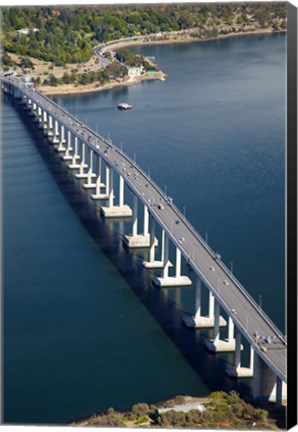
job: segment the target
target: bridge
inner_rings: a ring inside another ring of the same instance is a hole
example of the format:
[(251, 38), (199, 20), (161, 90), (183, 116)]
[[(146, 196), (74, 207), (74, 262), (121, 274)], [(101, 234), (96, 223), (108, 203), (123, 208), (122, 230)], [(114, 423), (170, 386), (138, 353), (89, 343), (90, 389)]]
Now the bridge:
[[(132, 235), (125, 235), (123, 239), (128, 248), (148, 248), (148, 259), (142, 263), (146, 269), (161, 269), (161, 276), (154, 276), (153, 283), (160, 288), (189, 286), (193, 283), (189, 277), (181, 274), (181, 258), (185, 259), (189, 267), (193, 269), (195, 276), (195, 314), (183, 316), (184, 324), (191, 328), (213, 328), (213, 338), (205, 341), (206, 349), (213, 352), (234, 352), (234, 364), (225, 371), (232, 378), (253, 378), (253, 395), (254, 399), (275, 400), (277, 405), (281, 405), (282, 399), (286, 399), (287, 367), (287, 341), (285, 337), (221, 260), (221, 256), (213, 251), (174, 204), (172, 198), (168, 197), (141, 167), (113, 143), (91, 129), (22, 79), (1, 76), (1, 86), (4, 92), (17, 99), (58, 152), (76, 178), (84, 181), (83, 187), (89, 191), (91, 200), (105, 200), (105, 206), (100, 207), (104, 218), (132, 218)], [(242, 336), (250, 343), (250, 367), (241, 367)], [(201, 312), (201, 299), (202, 283), (209, 291), (209, 315), (203, 316)], [(124, 189), (125, 182), (132, 194), (132, 208), (125, 204)], [(143, 222), (143, 231), (139, 232), (139, 217), (138, 212), (139, 200), (144, 207)], [(169, 241), (174, 244), (176, 251), (175, 266), (169, 259)], [(228, 325), (228, 338), (221, 338), (221, 328)], [(114, 185), (115, 176), (119, 181), (119, 196), (116, 197)], [(161, 228), (161, 239), (156, 238), (156, 222)], [(225, 311), (228, 317), (228, 323), (220, 314), (221, 309)], [(156, 253), (160, 253), (159, 260)]]

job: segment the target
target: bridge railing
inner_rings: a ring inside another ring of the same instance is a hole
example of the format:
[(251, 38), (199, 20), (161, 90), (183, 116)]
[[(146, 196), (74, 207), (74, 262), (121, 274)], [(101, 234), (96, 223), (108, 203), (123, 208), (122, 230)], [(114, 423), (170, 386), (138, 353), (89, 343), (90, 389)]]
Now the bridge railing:
[[(53, 101), (37, 90), (33, 90), (48, 102), (55, 106), (57, 110), (62, 111), (76, 123), (80, 124), (84, 129), (89, 131), (91, 134), (95, 135), (106, 144), (112, 147), (124, 157), (129, 163), (134, 165), (142, 174), (146, 179), (157, 191), (171, 207), (175, 212), (179, 218), (181, 218), (186, 226), (200, 243), (213, 258), (216, 259), (216, 254), (202, 237), (195, 229), (176, 206), (174, 203), (169, 201), (168, 197), (165, 193), (139, 165), (120, 149), (112, 143), (112, 141), (105, 138), (85, 125), (73, 115)], [(261, 312), (268, 325), (272, 328), (281, 340), (287, 345), (287, 342), (285, 337), (278, 328), (247, 291), (239, 281), (221, 260), (222, 259), (217, 258), (217, 262), (230, 279), (231, 279), (255, 309)], [(28, 93), (31, 93), (30, 89)]]

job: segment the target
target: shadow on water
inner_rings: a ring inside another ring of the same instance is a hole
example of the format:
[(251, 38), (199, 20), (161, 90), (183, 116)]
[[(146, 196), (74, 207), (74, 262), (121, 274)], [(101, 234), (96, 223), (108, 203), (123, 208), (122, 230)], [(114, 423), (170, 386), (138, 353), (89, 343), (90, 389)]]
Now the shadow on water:
[[(155, 288), (151, 282), (150, 273), (141, 266), (144, 258), (144, 251), (132, 252), (125, 248), (122, 241), (122, 234), (125, 222), (121, 220), (105, 220), (100, 214), (100, 208), (98, 203), (91, 200), (79, 181), (75, 179), (71, 170), (69, 170), (59, 155), (43, 136), (31, 119), (16, 101), (11, 101), (26, 128), (30, 133), (39, 152), (46, 166), (69, 205), (91, 237), (105, 254), (141, 301), (189, 363), (210, 391), (222, 390), (227, 391), (234, 389), (244, 397), (250, 395), (250, 380), (233, 381), (226, 377), (225, 368), (231, 365), (231, 355), (215, 355), (207, 352), (204, 346), (204, 341), (208, 335), (207, 331), (194, 330), (186, 328), (182, 322), (183, 311), (178, 308), (174, 301), (169, 298), (168, 291)], [(178, 288), (174, 295), (179, 296)]]

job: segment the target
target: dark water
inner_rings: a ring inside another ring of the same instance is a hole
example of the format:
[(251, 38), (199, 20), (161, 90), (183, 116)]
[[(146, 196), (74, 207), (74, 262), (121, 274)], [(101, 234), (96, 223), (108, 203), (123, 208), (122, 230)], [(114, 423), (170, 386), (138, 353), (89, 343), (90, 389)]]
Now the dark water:
[[(177, 394), (205, 395), (214, 390), (235, 388), (244, 395), (250, 394), (250, 380), (232, 382), (225, 377), (224, 368), (234, 360), (231, 355), (215, 355), (207, 354), (202, 344), (209, 331), (191, 331), (181, 325), (181, 312), (194, 312), (194, 288), (159, 290), (150, 285), (150, 274), (140, 267), (146, 252), (128, 252), (121, 244), (122, 233), (130, 231), (130, 223), (105, 221), (99, 215), (99, 206), (92, 202), (22, 111), (4, 97), (2, 109), (3, 123), (2, 151), (3, 198), (4, 416), (5, 423), (62, 423), (107, 409), (110, 405), (122, 410), (139, 401), (156, 402)], [(284, 208), (285, 204), (285, 34), (267, 37), (248, 37), (208, 43), (150, 47), (135, 50), (155, 57), (162, 70), (169, 74), (166, 82), (147, 82), (137, 86), (88, 95), (54, 98), (62, 105), (104, 135), (108, 135), (130, 155), (136, 154), (137, 161), (171, 195), (179, 208), (185, 207), (188, 219), (204, 237), (207, 231), (209, 244), (220, 252), (227, 266), (233, 261), (234, 273), (257, 301), (261, 298), (263, 308), (278, 326), (285, 332)], [(133, 104), (132, 111), (120, 112), (115, 108), (120, 101)]]

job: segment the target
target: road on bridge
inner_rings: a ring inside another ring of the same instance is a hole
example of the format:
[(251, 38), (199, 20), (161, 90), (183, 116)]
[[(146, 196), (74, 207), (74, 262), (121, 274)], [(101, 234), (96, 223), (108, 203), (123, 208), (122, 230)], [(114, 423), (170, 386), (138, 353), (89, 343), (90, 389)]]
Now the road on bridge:
[[(122, 175), (132, 191), (136, 193), (182, 253), (196, 273), (213, 293), (223, 309), (233, 318), (235, 324), (252, 345), (257, 353), (264, 361), (283, 381), (287, 382), (286, 364), (287, 360), (287, 345), (284, 337), (272, 322), (249, 295), (239, 282), (224, 265), (218, 256), (208, 246), (172, 202), (145, 172), (130, 158), (112, 143), (90, 129), (81, 122), (38, 91), (22, 87), (22, 92), (39, 105), (97, 153), (117, 172)], [(265, 343), (262, 337), (271, 336), (272, 344)], [(18, 80), (11, 78), (6, 80), (18, 87)], [(260, 335), (259, 342), (256, 342), (256, 331)], [(267, 351), (261, 350), (264, 344), (266, 345)]]

